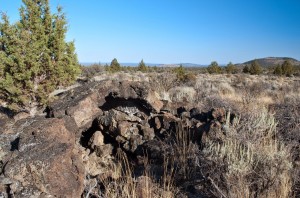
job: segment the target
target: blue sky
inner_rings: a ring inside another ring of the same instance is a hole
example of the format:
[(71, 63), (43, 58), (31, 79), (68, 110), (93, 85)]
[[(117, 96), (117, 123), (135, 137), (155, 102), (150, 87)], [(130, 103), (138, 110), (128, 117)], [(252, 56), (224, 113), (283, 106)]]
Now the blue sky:
[[(63, 7), (68, 20), (69, 28), (67, 35), (67, 40), (75, 40), (76, 49), (80, 62), (110, 62), (113, 58), (117, 58), (119, 62), (139, 62), (142, 58), (147, 63), (189, 63), (208, 64), (212, 61), (216, 61), (222, 64), (230, 62), (238, 63), (257, 58), (272, 56), (283, 56), (292, 57), (300, 60), (300, 0), (250, 0), (246, 1), (240, 0), (91, 0), (87, 1), (55, 0), (49, 0), (53, 9), (59, 4)], [(12, 21), (18, 20), (18, 9), (21, 4), (21, 0), (0, 0), (0, 10), (6, 12)]]

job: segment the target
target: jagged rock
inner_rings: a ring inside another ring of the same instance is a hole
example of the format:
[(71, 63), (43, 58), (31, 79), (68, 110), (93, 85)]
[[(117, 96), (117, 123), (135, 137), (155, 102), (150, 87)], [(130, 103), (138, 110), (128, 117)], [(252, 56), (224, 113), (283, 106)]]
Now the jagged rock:
[(108, 111), (105, 111), (103, 115), (97, 118), (97, 120), (99, 127), (108, 127), (112, 125), (113, 125), (114, 128), (118, 127), (117, 126), (115, 121), (114, 120), (114, 116), (115, 112), (112, 110)]
[[(108, 135), (114, 139), (120, 144), (122, 144), (122, 147), (127, 151), (135, 152), (133, 151), (146, 140), (153, 138), (153, 134), (151, 134), (151, 130), (146, 131), (146, 129), (138, 128), (138, 126), (146, 123), (141, 119), (146, 119), (145, 114), (141, 111), (137, 116), (133, 115), (132, 116), (134, 105), (129, 108), (122, 107), (124, 108), (115, 107), (115, 109), (111, 109), (108, 111), (104, 111), (104, 114), (96, 119), (100, 129), (102, 129), (104, 133)], [(145, 133), (145, 139), (143, 134)], [(134, 109), (137, 111), (139, 110)]]
[(6, 191), (7, 191), (5, 187), (1, 187), (0, 185), (0, 198), (8, 198), (9, 195), (8, 195)]
[(162, 134), (167, 131), (168, 132), (175, 132), (175, 127), (176, 123), (180, 121), (180, 118), (179, 118), (168, 112), (163, 112), (163, 114), (158, 114), (153, 118), (152, 119), (152, 124), (154, 121), (154, 128), (160, 131), (158, 132)]
[(170, 129), (172, 123), (179, 122), (180, 120), (180, 118), (178, 118), (172, 114), (170, 113), (166, 113), (162, 114), (162, 126), (166, 129)]
[(98, 117), (97, 120), (98, 120), (98, 124), (103, 126), (106, 127), (110, 127), (112, 132), (115, 129), (117, 129), (117, 122), (125, 121), (136, 122), (140, 123), (141, 121), (142, 120), (138, 117), (133, 115), (128, 115), (128, 114), (118, 110), (112, 109), (108, 111), (104, 111), (104, 113), (103, 115)]
[(154, 130), (149, 127), (144, 127), (140, 118), (135, 116), (131, 116), (126, 113), (114, 109), (107, 112), (104, 112), (104, 116), (100, 116), (98, 119), (98, 123), (104, 127), (101, 128), (106, 128), (109, 130), (103, 132), (115, 139), (119, 144), (122, 144), (124, 149), (128, 151), (134, 152), (136, 148), (147, 140), (153, 139), (155, 135)]
[(143, 144), (146, 141), (144, 141), (142, 136), (140, 135), (132, 135), (128, 141), (127, 140), (123, 146), (123, 148), (127, 151), (129, 151), (133, 153), (137, 149), (139, 145)]
[(21, 112), (17, 114), (13, 117), (15, 121), (22, 120), (20, 119), (25, 119), (30, 117), (30, 114), (26, 112)]
[[(140, 137), (139, 130), (136, 124), (145, 124), (150, 112), (159, 112), (163, 104), (160, 100), (156, 92), (151, 89), (147, 83), (137, 82), (127, 82), (129, 81), (120, 82), (106, 81), (104, 86), (100, 86), (100, 84), (90, 83), (86, 85), (64, 93), (60, 96), (63, 100), (56, 101), (50, 104), (47, 111), (48, 117), (57, 117), (55, 118), (69, 117), (73, 118), (78, 127), (81, 131), (90, 128), (96, 117), (97, 117), (98, 128), (103, 132), (116, 139), (117, 139), (117, 142), (123, 143), (128, 150), (134, 150), (140, 144), (144, 142), (143, 137)], [(144, 131), (149, 134), (146, 139), (153, 138), (150, 131)], [(123, 124), (127, 122), (137, 123), (135, 124), (131, 124), (128, 126)]]
[(15, 193), (24, 195), (21, 197), (30, 197), (35, 194), (43, 193), (56, 196), (73, 197), (80, 197), (83, 187), (84, 169), (82, 165), (82, 162), (75, 147), (75, 134), (70, 131), (67, 126), (72, 126), (65, 123), (70, 121), (68, 120), (54, 118), (52, 119), (34, 118), (36, 119), (27, 120), (17, 123), (14, 130), (20, 134), (19, 141), (13, 156), (7, 163), (4, 169), (4, 175), (20, 183)]
[(161, 129), (162, 125), (161, 126), (161, 122), (159, 118), (160, 117), (155, 117), (154, 119), (154, 123), (155, 125), (154, 126), (156, 130), (157, 130)]
[(95, 152), (91, 153), (88, 157), (88, 159), (85, 163), (85, 169), (87, 174), (93, 176), (101, 175), (105, 175), (111, 173), (112, 169), (112, 167), (114, 167), (113, 157), (111, 156), (111, 152), (112, 146), (110, 145), (105, 145), (106, 147), (106, 153), (99, 156), (99, 153)]
[[(0, 161), (0, 166), (6, 159), (6, 155), (15, 149), (15, 144), (18, 140), (17, 138), (18, 136), (18, 132), (14, 130), (15, 121), (12, 119), (7, 118), (4, 118), (0, 119)], [(0, 174), (1, 172), (2, 168), (1, 170), (0, 168)]]
[[(25, 115), (0, 115), (0, 192), (7, 193), (3, 196), (11, 196), (12, 192), (16, 197), (81, 197), (84, 190), (84, 178), (91, 176), (99, 181), (107, 178), (116, 179), (121, 175), (116, 174), (117, 168), (116, 150), (120, 149), (135, 159), (138, 166), (146, 164), (145, 154), (151, 161), (152, 171), (156, 173), (158, 180), (163, 172), (162, 165), (167, 158), (176, 158), (172, 144), (176, 143), (177, 132), (181, 130), (188, 133), (193, 142), (201, 145), (205, 138), (223, 138), (221, 128), (226, 116), (225, 109), (214, 109), (208, 112), (202, 112), (198, 109), (194, 108), (189, 111), (184, 107), (178, 108), (180, 104), (175, 105), (170, 102), (163, 103), (155, 91), (146, 82), (122, 82), (107, 80), (99, 82), (89, 82), (81, 86), (57, 95), (58, 99), (50, 104), (47, 109), (47, 118), (39, 117), (30, 118)], [(148, 178), (140, 178), (139, 182), (140, 188), (144, 186), (144, 182), (148, 182)]]
[(145, 126), (138, 124), (140, 125), (137, 125), (138, 128), (140, 132), (143, 137), (144, 140), (148, 141), (154, 139), (155, 136), (154, 129), (147, 126)]
[(107, 144), (103, 145), (95, 147), (95, 153), (98, 155), (96, 156), (103, 157), (111, 156), (113, 152), (113, 146), (110, 144)]
[(89, 145), (92, 149), (96, 149), (94, 148), (102, 146), (104, 145), (104, 137), (101, 131), (96, 131), (93, 135), (91, 139), (89, 141)]
[(99, 96), (95, 89), (100, 85), (90, 83), (80, 87), (71, 90), (63, 94), (60, 99), (53, 102), (47, 107), (47, 117), (61, 118), (67, 116), (73, 117), (79, 129), (85, 129), (91, 126), (92, 121), (98, 116), (102, 114), (101, 110), (98, 106), (99, 100)]
[(78, 105), (74, 106), (71, 107), (66, 110), (66, 114), (70, 116), (71, 117), (73, 117), (78, 127), (81, 128), (87, 125), (90, 126), (94, 118), (98, 117), (97, 116), (102, 114), (102, 111), (98, 108), (97, 101), (97, 94), (94, 93), (79, 102)]
[(118, 130), (118, 135), (120, 135), (126, 139), (130, 139), (132, 137), (130, 136), (138, 135), (139, 133), (139, 131), (136, 125), (137, 124), (130, 123), (125, 121), (122, 121), (118, 122), (118, 127), (116, 128), (118, 128), (117, 132)]
[(191, 123), (190, 132), (190, 137), (192, 141), (193, 142), (198, 144), (201, 145), (203, 140), (203, 134), (204, 134), (208, 133), (209, 129), (209, 124), (205, 123), (203, 123), (193, 118), (192, 119), (188, 121)]
[(123, 144), (127, 141), (124, 137), (120, 136), (117, 136), (115, 139), (118, 143)]

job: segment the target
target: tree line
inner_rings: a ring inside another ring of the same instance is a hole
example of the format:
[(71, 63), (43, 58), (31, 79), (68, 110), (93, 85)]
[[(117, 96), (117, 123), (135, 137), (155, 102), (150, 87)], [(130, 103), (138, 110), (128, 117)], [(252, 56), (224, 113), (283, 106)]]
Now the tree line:
[[(286, 60), (281, 64), (271, 67), (265, 68), (259, 64), (257, 60), (253, 60), (250, 64), (244, 65), (236, 65), (230, 62), (225, 66), (221, 66), (215, 61), (211, 62), (211, 64), (206, 67), (197, 67), (199, 68), (192, 67), (188, 67), (185, 69), (192, 70), (201, 70), (201, 74), (207, 72), (211, 74), (222, 74), (226, 73), (228, 74), (247, 73), (253, 75), (259, 75), (264, 73), (269, 74), (279, 75), (290, 76), (299, 72), (299, 65), (298, 67), (294, 65), (288, 60)], [(158, 71), (157, 67), (150, 67), (145, 64), (143, 60), (139, 63), (137, 67), (124, 67), (119, 64), (115, 57), (108, 66), (108, 64), (104, 65), (105, 70), (114, 73), (112, 72), (124, 71), (128, 70), (145, 72)], [(183, 66), (179, 64), (179, 67), (175, 70), (182, 74)], [(169, 70), (169, 68), (160, 67), (162, 71), (165, 70)], [(102, 67), (100, 64), (98, 66)]]
[(231, 63), (231, 62), (224, 67), (220, 67), (216, 61), (213, 61), (207, 68), (208, 73), (213, 74), (217, 74), (226, 73), (230, 74), (243, 73), (247, 73), (253, 75), (259, 75), (264, 73), (264, 69), (268, 74), (282, 75), (286, 76), (290, 76), (296, 73), (299, 68), (298, 68), (294, 65), (292, 65), (291, 61), (287, 60), (284, 61), (281, 65), (277, 65), (274, 67), (270, 67), (266, 69), (264, 68), (259, 64), (257, 60), (253, 60), (250, 64), (243, 66), (241, 71), (241, 66), (237, 67), (237, 66)]

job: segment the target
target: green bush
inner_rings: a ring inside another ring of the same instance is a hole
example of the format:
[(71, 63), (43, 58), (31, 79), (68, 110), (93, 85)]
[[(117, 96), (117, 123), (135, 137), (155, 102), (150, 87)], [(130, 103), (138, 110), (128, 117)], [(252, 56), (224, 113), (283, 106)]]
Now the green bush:
[(246, 65), (243, 69), (243, 73), (249, 73), (249, 69), (250, 70), (248, 65)]
[(181, 65), (173, 70), (176, 75), (177, 80), (182, 81), (184, 81), (186, 74), (186, 72), (183, 66)]
[(177, 82), (182, 83), (194, 83), (196, 81), (196, 77), (193, 73), (187, 72), (183, 66), (181, 64), (180, 66), (174, 69), (173, 71), (176, 75), (176, 78)]
[(111, 62), (110, 66), (107, 66), (106, 69), (107, 71), (112, 72), (112, 73), (121, 71), (122, 68), (120, 64), (119, 64), (117, 59), (115, 57)]
[(208, 66), (207, 71), (211, 74), (215, 74), (213, 73), (218, 74), (222, 73), (222, 69), (218, 64), (216, 61), (214, 61)]
[(288, 76), (292, 75), (293, 73), (294, 75), (294, 68), (290, 61), (286, 60), (286, 62), (285, 60), (281, 66), (282, 74)]
[(64, 14), (59, 6), (56, 14), (51, 14), (48, 0), (42, 0), (38, 1), (30, 0), (23, 0), (23, 4), (20, 9), (20, 20), (14, 24), (10, 24), (8, 16), (2, 13), (2, 20), (0, 23), (0, 99), (6, 102), (10, 109), (19, 110), (24, 110), (30, 112), (38, 106), (46, 103), (48, 99), (48, 94), (58, 87), (68, 85), (72, 83), (80, 72), (80, 68), (75, 51), (74, 42), (65, 42), (65, 36), (67, 29), (67, 22)]
[(230, 62), (225, 68), (226, 72), (226, 73), (230, 74), (234, 74), (238, 72), (237, 69), (237, 67)]
[(255, 59), (251, 64), (249, 69), (249, 73), (252, 75), (258, 75), (262, 73), (262, 69), (261, 67)]
[(148, 68), (145, 64), (143, 60), (142, 59), (138, 66), (137, 70), (143, 72), (147, 72), (148, 70)]
[(279, 65), (277, 65), (274, 70), (274, 74), (277, 75), (282, 75), (283, 74), (282, 69), (283, 68)]

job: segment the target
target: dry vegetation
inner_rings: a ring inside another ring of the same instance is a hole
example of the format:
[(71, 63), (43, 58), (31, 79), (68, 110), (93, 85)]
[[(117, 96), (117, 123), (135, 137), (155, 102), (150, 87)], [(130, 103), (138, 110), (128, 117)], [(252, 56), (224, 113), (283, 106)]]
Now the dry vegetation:
[[(181, 192), (188, 192), (198, 191), (197, 197), (299, 197), (300, 193), (300, 129), (300, 77), (256, 76), (244, 74), (211, 75), (207, 74), (198, 74), (193, 78), (184, 82), (178, 81), (176, 75), (170, 71), (160, 73), (156, 72), (145, 73), (137, 72), (122, 72), (109, 75), (102, 69), (97, 75), (89, 76), (90, 80), (100, 81), (107, 78), (137, 81), (147, 81), (155, 88), (161, 99), (171, 101), (175, 108), (183, 106), (188, 109), (196, 107), (204, 111), (212, 108), (223, 107), (227, 110), (228, 116), (223, 128), (224, 136), (207, 139), (201, 148), (191, 141), (188, 134), (189, 129), (178, 126), (175, 138), (163, 142), (172, 152), (165, 151), (163, 163), (161, 164), (162, 174), (158, 174), (155, 169), (151, 169), (151, 163), (144, 157), (144, 170), (140, 177), (136, 177), (131, 164), (126, 154), (119, 152), (119, 167), (114, 167), (115, 176), (103, 181), (87, 178), (86, 197), (190, 197), (194, 197)], [(228, 119), (231, 112), (237, 116), (232, 120)]]

